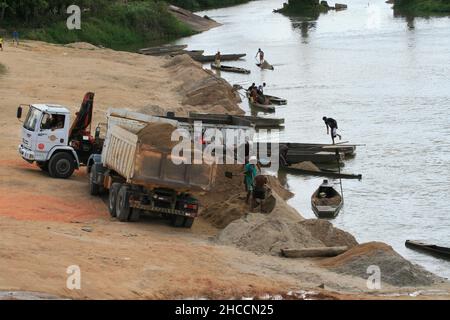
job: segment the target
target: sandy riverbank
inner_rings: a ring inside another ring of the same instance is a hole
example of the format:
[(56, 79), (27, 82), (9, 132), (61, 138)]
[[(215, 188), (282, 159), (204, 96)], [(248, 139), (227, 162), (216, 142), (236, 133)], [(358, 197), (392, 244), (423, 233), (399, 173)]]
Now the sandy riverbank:
[[(358, 267), (373, 260), (355, 259), (362, 256), (386, 257), (385, 252), (392, 254), (386, 246), (375, 244), (369, 248), (356, 246), (352, 256), (336, 261), (311, 259), (291, 260), (280, 258), (273, 252), (274, 244), (282, 247), (286, 231), (290, 246), (306, 239), (312, 245), (329, 245), (340, 240), (351, 246), (357, 245), (352, 236), (329, 225), (304, 219), (282, 199), (289, 195), (273, 182), (280, 194), (274, 212), (267, 216), (249, 213), (242, 202), (241, 181), (219, 179), (213, 192), (201, 196), (204, 216), (195, 223), (192, 230), (173, 229), (163, 221), (149, 218), (134, 224), (119, 223), (109, 217), (104, 200), (89, 196), (85, 172), (81, 170), (71, 179), (64, 181), (51, 179), (34, 166), (26, 163), (17, 154), (21, 125), (15, 118), (15, 110), (20, 103), (49, 102), (66, 105), (73, 112), (77, 111), (85, 91), (96, 92), (94, 123), (104, 121), (105, 111), (110, 107), (125, 108), (157, 114), (174, 111), (178, 114), (194, 111), (241, 113), (230, 85), (216, 78), (186, 56), (171, 60), (103, 49), (79, 49), (26, 41), (20, 48), (7, 47), (0, 55), (0, 63), (6, 66), (7, 72), (0, 76), (0, 108), (3, 115), (0, 122), (0, 230), (2, 245), (0, 249), (0, 291), (40, 292), (56, 296), (81, 299), (183, 298), (192, 297), (224, 298), (272, 294), (285, 294), (290, 291), (310, 290), (321, 294), (320, 298), (377, 298), (400, 292), (404, 294), (426, 290), (422, 298), (433, 297), (448, 298), (450, 286), (418, 269), (413, 269), (402, 260), (397, 261), (406, 274), (420, 273), (420, 279), (405, 277), (407, 283), (384, 283), (381, 291), (368, 290), (359, 268), (354, 275), (345, 267), (347, 262), (359, 261)], [(72, 292), (66, 288), (66, 267), (79, 264), (82, 272), (82, 290)], [(257, 231), (260, 227), (273, 232), (264, 240)], [(254, 244), (263, 240), (267, 241), (255, 249)], [(389, 263), (377, 257), (379, 263)]]

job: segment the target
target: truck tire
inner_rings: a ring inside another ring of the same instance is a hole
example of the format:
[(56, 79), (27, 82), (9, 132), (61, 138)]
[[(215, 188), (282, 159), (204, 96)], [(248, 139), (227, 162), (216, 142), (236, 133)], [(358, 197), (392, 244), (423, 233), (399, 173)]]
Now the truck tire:
[(132, 208), (131, 211), (128, 221), (133, 222), (138, 222), (140, 219), (141, 210), (140, 209)]
[(177, 228), (183, 227), (184, 225), (185, 218), (183, 216), (175, 215), (173, 216), (172, 217), (172, 226), (176, 227)]
[(121, 184), (119, 183), (113, 183), (109, 191), (108, 210), (111, 216), (112, 217), (116, 217), (116, 202), (118, 193), (121, 186)]
[(92, 166), (91, 170), (89, 174), (89, 181), (90, 193), (92, 196), (96, 196), (100, 194), (100, 187), (96, 182), (97, 174), (96, 165)]
[(42, 171), (47, 172), (48, 172), (49, 168), (49, 166), (48, 168), (49, 164), (48, 161), (44, 161), (46, 162), (37, 162), (37, 165)]
[(187, 228), (191, 228), (193, 224), (195, 219), (191, 217), (188, 217), (184, 218), (184, 227)]
[(50, 176), (54, 178), (65, 179), (69, 178), (73, 173), (75, 169), (75, 161), (72, 155), (65, 152), (61, 152), (52, 156), (49, 162), (49, 167), (48, 165)]
[(129, 219), (132, 210), (131, 209), (129, 205), (129, 187), (126, 185), (122, 185), (119, 190), (118, 195), (117, 193), (116, 208), (116, 215), (119, 221), (123, 222), (127, 222)]

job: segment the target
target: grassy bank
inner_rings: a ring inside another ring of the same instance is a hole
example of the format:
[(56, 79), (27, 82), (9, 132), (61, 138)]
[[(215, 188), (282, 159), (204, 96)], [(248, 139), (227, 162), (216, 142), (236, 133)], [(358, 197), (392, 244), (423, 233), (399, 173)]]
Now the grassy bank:
[(320, 4), (318, 0), (289, 0), (287, 4), (282, 8), (276, 11), (288, 15), (297, 15), (309, 17), (318, 17), (319, 14), (323, 12), (327, 12), (328, 8)]
[(450, 0), (395, 0), (394, 5), (394, 10), (400, 13), (408, 14), (418, 16), (443, 15), (450, 15)]
[(6, 73), (6, 67), (2, 64), (0, 62), (0, 76)]
[(41, 13), (36, 9), (38, 18), (30, 17), (25, 11), (15, 10), (7, 10), (4, 21), (8, 29), (18, 28), (23, 38), (61, 44), (82, 41), (119, 50), (133, 50), (151, 44), (163, 43), (181, 37), (190, 35), (194, 33), (190, 28), (178, 20), (169, 13), (165, 2), (153, 0), (145, 0), (141, 1), (129, 1), (126, 5), (121, 1), (85, 1), (81, 18), (81, 30), (69, 30), (66, 25), (67, 15), (64, 10), (50, 10), (51, 14), (46, 13), (43, 8)]
[(246, 3), (253, 0), (169, 0), (170, 3), (183, 8), (193, 11), (208, 9), (219, 8), (231, 6)]

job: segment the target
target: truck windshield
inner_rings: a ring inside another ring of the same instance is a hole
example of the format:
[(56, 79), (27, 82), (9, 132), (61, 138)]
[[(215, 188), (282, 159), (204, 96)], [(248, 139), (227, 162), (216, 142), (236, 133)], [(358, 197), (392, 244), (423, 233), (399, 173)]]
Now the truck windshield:
[(24, 128), (31, 131), (35, 131), (36, 125), (40, 119), (41, 113), (38, 109), (31, 107), (30, 108), (24, 123)]

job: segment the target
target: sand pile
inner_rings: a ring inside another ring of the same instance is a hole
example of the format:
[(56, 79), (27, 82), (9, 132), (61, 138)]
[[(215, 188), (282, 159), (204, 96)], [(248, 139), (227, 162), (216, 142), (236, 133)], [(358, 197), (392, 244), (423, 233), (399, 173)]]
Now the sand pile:
[(296, 164), (292, 164), (290, 167), (292, 168), (304, 170), (313, 171), (317, 172), (321, 171), (315, 164), (309, 161), (305, 161), (305, 162), (298, 163)]
[(137, 133), (139, 140), (142, 144), (150, 145), (156, 148), (167, 149), (171, 149), (179, 143), (176, 141), (171, 141), (171, 136), (173, 132), (177, 128), (170, 124), (164, 123), (151, 123)]
[(92, 50), (96, 50), (100, 48), (96, 46), (89, 43), (83, 42), (76, 42), (74, 43), (66, 44), (65, 47), (67, 47), (77, 49)]
[(439, 278), (420, 267), (409, 262), (397, 253), (389, 246), (383, 243), (377, 242), (371, 242), (354, 247), (345, 253), (333, 258), (330, 258), (320, 262), (320, 266), (328, 268), (336, 272), (360, 277), (366, 279), (368, 278), (367, 270), (370, 265), (378, 266), (381, 271), (381, 281), (396, 286), (411, 286), (411, 287), (431, 285), (440, 279)]
[(224, 80), (215, 76), (212, 72), (204, 70), (200, 64), (195, 62), (187, 55), (181, 55), (173, 58), (164, 65), (173, 75), (176, 80), (181, 82), (178, 88), (179, 93), (183, 96), (182, 104), (197, 107), (199, 111), (207, 111), (213, 113), (222, 113), (226, 112), (232, 114), (244, 114), (237, 104), (241, 100), (236, 94), (231, 85)]
[[(352, 236), (344, 232), (329, 225), (324, 228), (324, 225), (314, 225), (317, 223), (321, 223), (320, 220), (302, 221), (295, 221), (286, 217), (282, 217), (278, 214), (272, 215), (265, 215), (253, 213), (233, 222), (220, 233), (218, 237), (218, 242), (227, 245), (234, 245), (240, 248), (260, 254), (280, 255), (281, 249), (288, 248), (304, 248), (334, 246), (353, 246), (357, 243)], [(326, 228), (327, 234), (322, 236), (319, 231)]]

